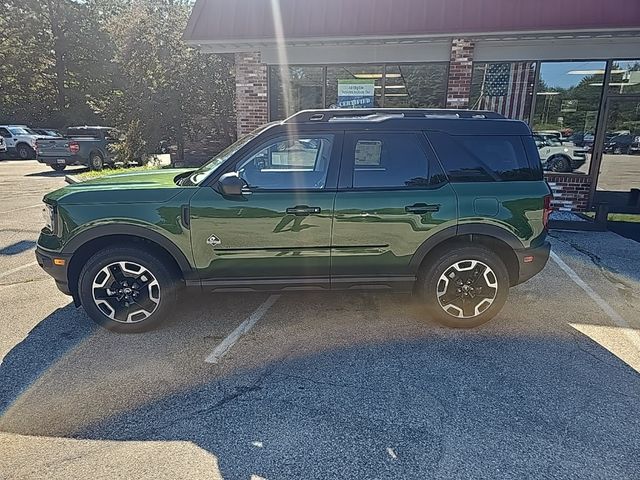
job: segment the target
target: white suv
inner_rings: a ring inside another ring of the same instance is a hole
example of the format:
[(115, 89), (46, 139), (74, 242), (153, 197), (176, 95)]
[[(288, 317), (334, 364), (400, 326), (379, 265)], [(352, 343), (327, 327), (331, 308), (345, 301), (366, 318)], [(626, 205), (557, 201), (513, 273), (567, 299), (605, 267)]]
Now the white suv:
[(0, 125), (0, 136), (2, 136), (9, 152), (17, 154), (20, 159), (35, 159), (35, 151), (37, 139), (41, 137), (29, 131), (27, 126), (22, 125)]
[(538, 133), (534, 133), (534, 138), (542, 163), (544, 169), (555, 172), (572, 172), (582, 166), (586, 161), (586, 156), (587, 150), (577, 147), (570, 143), (564, 143), (551, 136)]

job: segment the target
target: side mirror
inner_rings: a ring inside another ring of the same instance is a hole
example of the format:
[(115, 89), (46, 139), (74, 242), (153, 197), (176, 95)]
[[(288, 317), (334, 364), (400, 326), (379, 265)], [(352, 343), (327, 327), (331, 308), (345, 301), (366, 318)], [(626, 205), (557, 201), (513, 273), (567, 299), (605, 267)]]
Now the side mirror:
[(244, 180), (239, 177), (237, 172), (230, 172), (221, 176), (218, 182), (218, 186), (220, 193), (226, 196), (239, 196), (243, 194), (242, 189), (248, 185)]

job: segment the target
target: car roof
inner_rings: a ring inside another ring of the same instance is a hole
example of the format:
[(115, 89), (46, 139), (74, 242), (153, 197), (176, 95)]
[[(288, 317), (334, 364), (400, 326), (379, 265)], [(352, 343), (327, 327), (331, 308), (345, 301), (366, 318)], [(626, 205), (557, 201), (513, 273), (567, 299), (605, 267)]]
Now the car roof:
[(496, 112), (468, 110), (434, 109), (319, 109), (301, 111), (276, 124), (272, 128), (282, 129), (317, 130), (329, 131), (334, 130), (430, 130), (441, 131), (454, 135), (531, 135), (531, 130), (527, 124), (518, 120), (508, 119)]

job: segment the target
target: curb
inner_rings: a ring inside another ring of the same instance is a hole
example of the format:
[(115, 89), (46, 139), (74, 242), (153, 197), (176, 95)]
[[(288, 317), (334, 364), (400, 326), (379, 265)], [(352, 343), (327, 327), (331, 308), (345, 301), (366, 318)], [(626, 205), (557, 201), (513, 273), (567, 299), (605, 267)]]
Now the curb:
[(68, 184), (72, 184), (81, 183), (81, 179), (80, 181), (76, 176), (71, 175), (67, 175), (65, 176), (65, 180)]

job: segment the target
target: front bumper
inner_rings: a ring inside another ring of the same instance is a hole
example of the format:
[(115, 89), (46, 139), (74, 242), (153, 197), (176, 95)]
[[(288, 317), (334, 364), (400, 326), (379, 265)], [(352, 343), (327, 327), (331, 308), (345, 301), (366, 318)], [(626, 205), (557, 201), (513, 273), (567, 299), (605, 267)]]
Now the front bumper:
[(515, 253), (518, 259), (519, 271), (519, 275), (516, 284), (522, 283), (528, 280), (540, 272), (545, 266), (549, 259), (551, 246), (549, 242), (545, 242), (539, 247), (515, 250)]
[[(72, 255), (64, 255), (44, 250), (37, 246), (35, 253), (38, 264), (52, 277), (53, 277), (59, 290), (66, 295), (72, 295), (68, 283), (68, 265)], [(64, 260), (64, 265), (58, 265), (54, 264), (54, 259), (59, 259)]]

